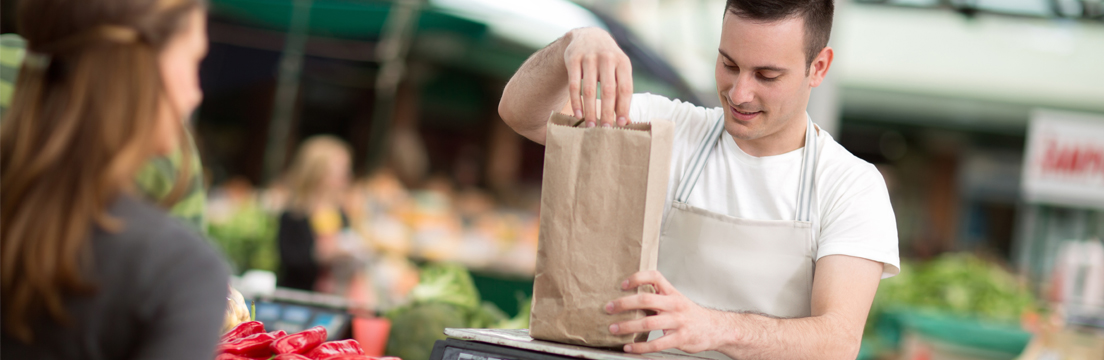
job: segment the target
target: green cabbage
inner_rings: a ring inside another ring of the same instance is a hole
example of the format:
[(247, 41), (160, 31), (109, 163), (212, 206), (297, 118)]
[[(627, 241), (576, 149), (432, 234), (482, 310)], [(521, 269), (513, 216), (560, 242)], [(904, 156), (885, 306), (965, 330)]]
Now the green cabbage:
[(213, 219), (208, 226), (208, 234), (210, 239), (225, 256), (233, 268), (235, 274), (240, 274), (250, 269), (276, 271), (279, 263), (277, 241), (278, 219), (264, 210), (252, 199), (240, 205), (227, 219)]
[(444, 328), (461, 328), (466, 327), (464, 312), (451, 304), (430, 302), (413, 304), (392, 310), (385, 315), (391, 322), (391, 328), (386, 350), (386, 355), (399, 357), (404, 360), (429, 360), (433, 346), (436, 341), (445, 339)]
[(468, 310), (480, 307), (481, 300), (470, 274), (466, 268), (458, 264), (450, 263), (446, 264), (435, 264), (429, 265), (422, 269), (419, 284), (411, 292), (412, 303), (427, 303), (434, 302), (451, 304), (463, 309)]
[[(422, 269), (419, 284), (410, 292), (411, 303), (392, 310), (385, 314), (392, 324), (386, 354), (399, 357), (405, 360), (428, 360), (435, 342), (445, 338), (443, 332), (445, 328), (490, 328), (510, 320), (504, 312), (491, 303), (482, 302), (470, 274), (466, 268), (457, 264), (431, 264)], [(526, 328), (528, 319), (526, 314)]]

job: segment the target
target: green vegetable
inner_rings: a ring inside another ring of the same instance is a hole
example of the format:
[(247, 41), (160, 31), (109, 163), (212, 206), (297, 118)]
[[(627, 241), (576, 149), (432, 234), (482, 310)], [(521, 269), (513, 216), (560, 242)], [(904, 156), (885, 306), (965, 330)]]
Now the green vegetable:
[(925, 263), (918, 264), (903, 262), (899, 276), (881, 281), (868, 319), (866, 331), (870, 332), (882, 313), (890, 309), (903, 307), (998, 322), (1017, 322), (1025, 311), (1038, 310), (1038, 304), (1026, 285), (1000, 266), (967, 253), (950, 253)]
[[(528, 328), (528, 309), (523, 307), (524, 314), (514, 319), (508, 319), (506, 314), (491, 302), (482, 302), (470, 274), (466, 268), (457, 264), (431, 264), (422, 269), (419, 283), (411, 292), (411, 303), (392, 310), (384, 315), (391, 321), (392, 325), (386, 353), (407, 360), (428, 360), (434, 342), (445, 338), (443, 332), (445, 328), (501, 328), (504, 324), (514, 328)], [(525, 323), (523, 327), (516, 326), (523, 315)]]
[(212, 240), (227, 258), (238, 274), (250, 269), (276, 271), (278, 263), (278, 252), (276, 242), (276, 237), (278, 229), (278, 221), (276, 217), (263, 210), (255, 200), (251, 200), (239, 206), (228, 218), (218, 220), (212, 219), (208, 229), (208, 234)]
[(480, 296), (467, 269), (457, 264), (431, 264), (422, 269), (419, 283), (411, 292), (411, 303), (389, 311), (384, 316), (390, 320), (392, 324), (386, 354), (406, 360), (428, 360), (434, 342), (445, 338), (443, 332), (445, 328), (506, 328), (515, 329), (528, 328), (531, 299), (519, 302), (519, 315), (510, 320), (505, 313), (490, 302), (481, 302)]
[(451, 304), (465, 310), (470, 310), (480, 307), (481, 300), (470, 274), (466, 268), (458, 264), (448, 263), (450, 264), (431, 264), (422, 269), (419, 284), (411, 292), (411, 298), (414, 303), (424, 303), (435, 302)]
[(467, 327), (474, 328), (490, 328), (501, 322), (506, 321), (508, 318), (505, 313), (492, 303), (488, 302), (483, 302), (481, 306), (467, 312)]
[(386, 349), (386, 355), (395, 356), (405, 360), (428, 360), (435, 342), (446, 338), (442, 331), (446, 328), (462, 328), (467, 326), (464, 316), (464, 311), (451, 304), (430, 302), (413, 304), (390, 311), (384, 316), (391, 320), (391, 330)]

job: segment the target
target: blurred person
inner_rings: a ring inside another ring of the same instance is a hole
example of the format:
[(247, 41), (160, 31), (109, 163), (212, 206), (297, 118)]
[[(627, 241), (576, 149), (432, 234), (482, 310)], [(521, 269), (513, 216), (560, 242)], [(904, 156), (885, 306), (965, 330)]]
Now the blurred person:
[(362, 240), (352, 228), (349, 218), (348, 200), (359, 198), (350, 195), (351, 173), (351, 150), (345, 142), (333, 136), (322, 135), (309, 138), (301, 144), (284, 179), (284, 185), (288, 194), (286, 210), (280, 215), (278, 237), (280, 264), (278, 286), (305, 290), (341, 294), (356, 300), (367, 300), (362, 252), (364, 248)]
[[(149, 158), (166, 155), (185, 141), (183, 122), (203, 98), (198, 83), (198, 67), (207, 50), (204, 3), (200, 0), (34, 0), (20, 3), (20, 33), (26, 37), (27, 52), (8, 112), (0, 130), (0, 242), (2, 250), (3, 347), (5, 357), (44, 359), (208, 359), (213, 353), (225, 315), (228, 269), (208, 243), (159, 208), (136, 197), (133, 179)], [(185, 179), (191, 166), (182, 166)]]
[[(721, 108), (706, 108), (650, 94), (633, 94), (632, 63), (607, 32), (594, 28), (575, 29), (529, 58), (507, 84), (500, 102), (499, 114), (515, 131), (536, 142), (545, 143), (548, 114), (557, 110), (585, 121), (587, 127), (623, 126), (632, 121), (671, 119), (676, 125), (668, 196), (664, 213), (657, 271), (635, 273), (622, 283), (624, 290), (650, 283), (658, 292), (615, 299), (605, 307), (609, 314), (638, 309), (656, 311), (654, 316), (609, 325), (611, 334), (651, 332), (649, 342), (624, 345), (624, 351), (639, 353), (676, 349), (717, 358), (760, 359), (791, 358), (855, 359), (859, 350), (864, 324), (880, 279), (899, 273), (896, 226), (885, 183), (875, 167), (849, 153), (824, 130), (816, 127), (806, 112), (810, 91), (824, 80), (835, 54), (828, 45), (834, 8), (832, 0), (728, 0), (724, 9), (715, 73)], [(599, 85), (604, 99), (596, 99)]]

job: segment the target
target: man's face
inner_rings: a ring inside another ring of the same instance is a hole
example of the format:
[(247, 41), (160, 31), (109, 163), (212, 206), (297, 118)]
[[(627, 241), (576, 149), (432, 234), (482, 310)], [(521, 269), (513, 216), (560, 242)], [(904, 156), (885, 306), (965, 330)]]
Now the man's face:
[(794, 121), (805, 121), (804, 113), (810, 91), (810, 81), (816, 73), (806, 74), (805, 39), (803, 18), (796, 17), (770, 22), (764, 22), (742, 18), (730, 12), (724, 18), (715, 75), (721, 104), (725, 108), (726, 130), (737, 139), (753, 140), (772, 135)]

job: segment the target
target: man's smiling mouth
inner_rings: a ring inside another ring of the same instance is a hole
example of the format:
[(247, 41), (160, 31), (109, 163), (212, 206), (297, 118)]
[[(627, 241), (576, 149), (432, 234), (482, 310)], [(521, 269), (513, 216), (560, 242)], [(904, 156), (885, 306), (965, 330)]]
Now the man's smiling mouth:
[(763, 111), (759, 111), (747, 112), (738, 110), (736, 107), (730, 106), (730, 109), (732, 112), (733, 117), (740, 121), (749, 121), (757, 117)]

